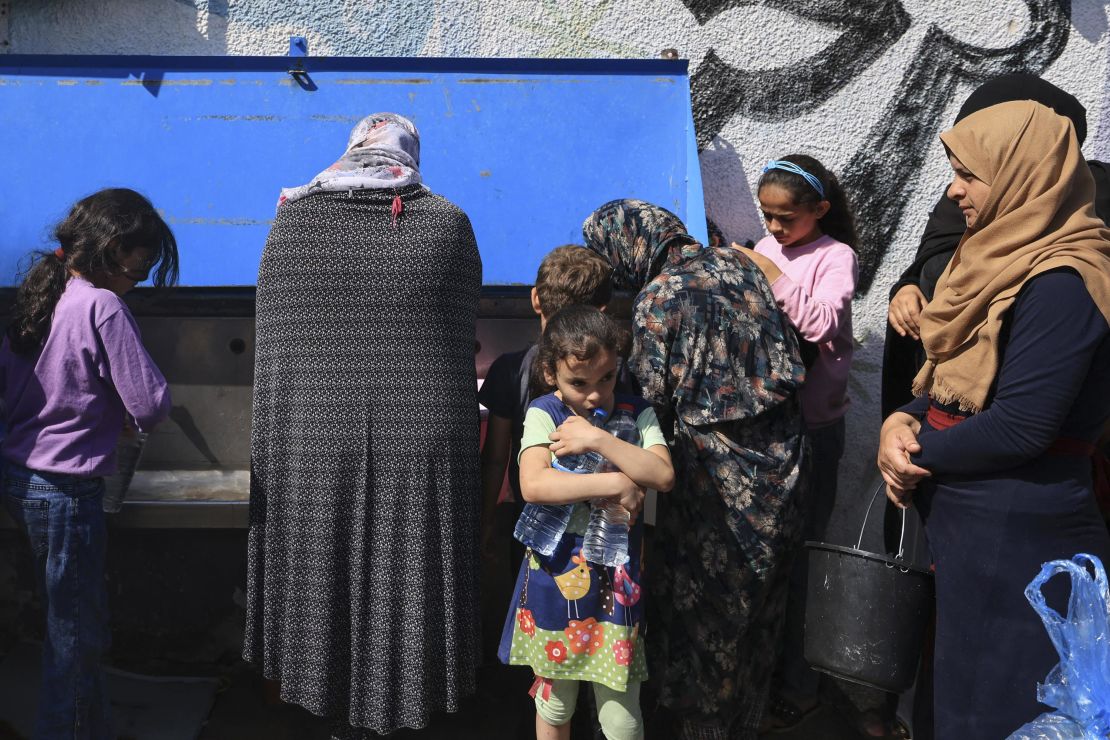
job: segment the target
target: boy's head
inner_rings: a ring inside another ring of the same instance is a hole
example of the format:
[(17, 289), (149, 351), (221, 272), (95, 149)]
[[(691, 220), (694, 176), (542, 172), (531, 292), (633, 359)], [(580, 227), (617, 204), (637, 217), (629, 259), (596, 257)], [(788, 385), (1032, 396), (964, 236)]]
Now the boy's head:
[(532, 291), (532, 306), (545, 326), (547, 318), (572, 305), (590, 305), (604, 310), (612, 297), (611, 267), (607, 261), (590, 250), (578, 245), (564, 245), (553, 250), (545, 256), (538, 270), (535, 286)]

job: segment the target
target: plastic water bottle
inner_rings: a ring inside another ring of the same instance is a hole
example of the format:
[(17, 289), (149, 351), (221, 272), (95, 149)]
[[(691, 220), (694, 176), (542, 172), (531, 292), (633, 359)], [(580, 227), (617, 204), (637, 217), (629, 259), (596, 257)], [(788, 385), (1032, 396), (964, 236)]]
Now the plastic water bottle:
[[(596, 450), (576, 455), (557, 458), (552, 464), (554, 468), (562, 471), (583, 474), (598, 472), (606, 460)], [(607, 414), (603, 408), (596, 408), (591, 413), (590, 423), (597, 427), (604, 428)]]
[[(526, 503), (514, 529), (514, 538), (540, 555), (549, 556), (553, 553), (564, 533), (572, 515), (573, 505), (558, 505)], [(554, 468), (565, 472), (584, 473), (591, 473), (596, 471), (605, 460), (596, 451), (557, 459), (551, 464)], [(597, 426), (603, 426), (606, 414), (603, 409), (595, 409), (590, 422)]]
[(582, 552), (586, 560), (601, 565), (615, 567), (629, 562), (628, 547), (628, 536), (630, 520), (630, 514), (618, 502), (598, 502), (593, 505), (583, 544)]
[(126, 426), (119, 436), (116, 449), (117, 463), (117, 473), (104, 476), (104, 492), (101, 509), (106, 513), (117, 513), (121, 511), (123, 500), (128, 490), (137, 466), (148, 435), (130, 426)]
[(572, 505), (554, 505), (531, 503), (526, 503), (514, 529), (514, 538), (540, 555), (551, 556), (565, 532), (572, 513)]
[[(630, 516), (627, 510), (617, 502), (598, 501), (593, 503), (590, 518), (584, 539), (582, 551), (586, 560), (606, 566), (615, 567), (629, 562), (628, 548), (629, 544), (628, 536)], [(639, 433), (635, 420), (628, 412), (619, 412), (614, 414), (609, 426), (609, 431), (624, 441), (637, 444)]]

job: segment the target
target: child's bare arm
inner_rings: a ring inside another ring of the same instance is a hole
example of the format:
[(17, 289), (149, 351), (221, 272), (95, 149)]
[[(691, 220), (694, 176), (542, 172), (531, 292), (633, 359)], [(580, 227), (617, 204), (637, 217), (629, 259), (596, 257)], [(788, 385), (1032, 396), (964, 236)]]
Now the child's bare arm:
[(483, 550), (487, 549), (493, 533), (496, 508), (505, 477), (511, 451), (512, 420), (490, 413), (487, 419), (486, 433), (481, 453), (482, 497), (481, 522), (481, 536)]
[(664, 492), (670, 491), (674, 483), (674, 471), (666, 445), (654, 445), (646, 449), (626, 442), (597, 427), (580, 417), (575, 416), (567, 419), (550, 437), (552, 441), (551, 451), (560, 456), (581, 454), (585, 452), (596, 451), (638, 485)]
[(674, 484), (674, 473), (669, 451), (666, 445), (654, 445), (646, 449), (626, 442), (612, 435), (608, 435), (609, 439), (605, 440), (598, 451), (617, 468), (627, 475), (640, 486), (653, 489), (664, 493), (670, 491)]
[(520, 458), (520, 480), (522, 497), (528, 502), (546, 504), (565, 504), (597, 499), (628, 496), (638, 485), (626, 475), (620, 472), (589, 474), (579, 474), (560, 471), (550, 467), (550, 450), (544, 446), (534, 446), (524, 450)]

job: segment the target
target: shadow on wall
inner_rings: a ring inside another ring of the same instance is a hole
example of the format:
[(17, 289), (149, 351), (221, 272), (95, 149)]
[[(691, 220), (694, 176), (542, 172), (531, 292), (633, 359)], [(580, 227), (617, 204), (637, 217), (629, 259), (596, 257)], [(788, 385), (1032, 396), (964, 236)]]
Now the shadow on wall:
[[(437, 0), (352, 0), (285, 3), (274, 0), (247, 3), (222, 0), (119, 0), (112, 3), (15, 3), (12, 9), (11, 26), (14, 52), (36, 54), (67, 54), (79, 47), (82, 54), (177, 54), (182, 55), (285, 54), (288, 35), (310, 35), (327, 43), (310, 45), (309, 53), (329, 54), (331, 48), (352, 56), (415, 56), (421, 53), (437, 20)], [(121, 28), (142, 28), (141, 35), (116, 32)], [(59, 27), (59, 5), (66, 5), (64, 23)], [(147, 90), (157, 95), (157, 80), (151, 80)], [(234, 34), (229, 48), (228, 29), (234, 23)], [(104, 29), (98, 34), (89, 29)]]
[[(10, 52), (23, 54), (80, 54), (221, 55), (227, 53), (228, 0), (160, 0), (119, 0), (111, 3), (47, 2), (9, 2)], [(158, 80), (144, 80), (144, 84), (153, 95), (157, 93)]]
[[(1085, 3), (1076, 9), (1073, 20), (1076, 30), (1093, 43), (1097, 42), (1110, 32), (1110, 1)], [(1110, 105), (1102, 104), (1099, 121), (1088, 120), (1089, 133), (1087, 143), (1090, 150), (1084, 152), (1086, 157), (1103, 161), (1110, 160)], [(1102, 71), (1104, 83), (1100, 98), (1103, 102), (1110, 100), (1110, 59)]]
[[(846, 166), (841, 179), (858, 213), (867, 213), (869, 218), (860, 220), (860, 276), (856, 294), (865, 295), (900, 225), (904, 207), (917, 181), (906, 173), (918, 172), (940, 129), (948, 122), (940, 119), (962, 83), (974, 85), (992, 77), (1012, 72), (1040, 73), (1061, 55), (1069, 37), (1071, 2), (1056, 0), (1025, 0), (1029, 21), (1024, 33), (1014, 44), (998, 49), (965, 43), (931, 22), (895, 95), (877, 119), (861, 147)], [(802, 63), (776, 69), (748, 70), (732, 67), (711, 49), (691, 79), (694, 113), (700, 147), (707, 147), (736, 114), (760, 121), (785, 121), (810, 112), (826, 102), (904, 36), (912, 20), (900, 0), (765, 0), (766, 5), (841, 32), (837, 40)], [(725, 9), (750, 4), (750, 0), (683, 0), (703, 25)]]
[(718, 136), (700, 152), (700, 162), (707, 213), (707, 218), (717, 224), (728, 242), (735, 241), (742, 244), (748, 240), (757, 241), (764, 236), (763, 222), (755, 203), (755, 196), (745, 175), (744, 163), (730, 142)]
[[(274, 41), (274, 35), (268, 32), (278, 28), (287, 29), (289, 34), (311, 34), (315, 38), (326, 39), (326, 45), (344, 55), (357, 56), (416, 56), (420, 54), (436, 21), (438, 12), (436, 0), (342, 0), (338, 2), (310, 1), (287, 3), (270, 0), (263, 2), (232, 3), (228, 0), (172, 0), (177, 3), (196, 8), (199, 19), (205, 13), (213, 30), (223, 29), (223, 50), (211, 53), (227, 53), (226, 29), (229, 21), (236, 25), (237, 47), (242, 47), (241, 42), (261, 32), (267, 43)], [(269, 53), (257, 43), (248, 43), (249, 52), (238, 48), (232, 53)]]
[[(191, 33), (193, 37), (189, 43), (189, 49), (198, 46), (204, 49), (204, 53), (211, 55), (222, 55), (228, 53), (227, 34), (229, 19), (229, 0), (172, 0), (177, 4), (187, 6), (195, 10), (195, 23)], [(144, 87), (156, 97), (161, 83), (160, 78), (148, 84), (144, 76)], [(196, 53), (195, 51), (177, 53)]]
[(1089, 0), (1091, 1), (1074, 3), (1072, 11), (1072, 24), (1075, 29), (1084, 39), (1093, 44), (1098, 43), (1110, 29), (1110, 1), (1104, 0)]

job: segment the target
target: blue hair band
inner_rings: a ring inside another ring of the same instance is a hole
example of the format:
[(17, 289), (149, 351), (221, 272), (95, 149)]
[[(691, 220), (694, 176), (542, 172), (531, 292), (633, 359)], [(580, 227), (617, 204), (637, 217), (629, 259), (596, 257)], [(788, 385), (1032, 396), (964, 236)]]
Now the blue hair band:
[(815, 176), (802, 168), (795, 163), (783, 160), (771, 160), (763, 169), (763, 173), (773, 169), (777, 169), (797, 174), (806, 180), (820, 196), (821, 200), (825, 200), (825, 195), (824, 188), (820, 180)]

